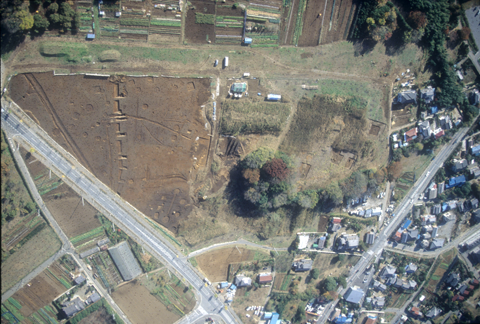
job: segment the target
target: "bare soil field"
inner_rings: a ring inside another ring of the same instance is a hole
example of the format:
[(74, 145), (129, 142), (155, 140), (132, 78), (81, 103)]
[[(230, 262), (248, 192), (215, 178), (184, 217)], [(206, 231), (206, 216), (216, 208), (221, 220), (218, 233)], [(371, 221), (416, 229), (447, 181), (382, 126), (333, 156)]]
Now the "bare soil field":
[(215, 14), (215, 2), (199, 1), (192, 1), (192, 6), (188, 7), (188, 11), (185, 12), (186, 16), (185, 23), (185, 38), (188, 43), (198, 43), (207, 44), (207, 36), (208, 34), (208, 39), (213, 41), (215, 38), (215, 24), (195, 24), (195, 12), (206, 14)]
[[(44, 202), (60, 226), (68, 237), (72, 238), (89, 231), (102, 225), (95, 216), (99, 212), (86, 201), (82, 205), (82, 198), (69, 187), (65, 185), (62, 185), (42, 195)], [(22, 148), (20, 150), (21, 154), (24, 159), (31, 176), (39, 190), (42, 186), (50, 177), (49, 170), (30, 153)], [(52, 174), (52, 178), (56, 178), (55, 174)]]
[(252, 260), (254, 255), (254, 251), (241, 248), (234, 248), (228, 248), (216, 250), (202, 254), (196, 257), (199, 268), (211, 282), (215, 282), (227, 280), (228, 264), (236, 262), (234, 263)]
[(31, 272), (60, 249), (61, 243), (53, 230), (47, 226), (32, 238), (26, 242), (23, 246), (5, 261), (1, 264), (2, 280), (2, 284), (1, 288), (2, 294), (10, 288), (17, 282)]
[(359, 256), (348, 256), (341, 262), (336, 254), (318, 254), (314, 261), (313, 268), (319, 269), (320, 273), (319, 280), (320, 280), (330, 275), (335, 276), (339, 276), (348, 271), (349, 268), (357, 263), (360, 258)]
[(341, 40), (346, 40), (358, 5), (358, 0), (341, 0), (337, 1), (329, 0), (324, 0), (318, 1), (308, 0), (307, 7), (303, 19), (303, 27), (302, 34), (299, 40), (298, 46), (316, 46), (320, 44), (326, 44)]
[(116, 324), (115, 320), (113, 320), (111, 315), (109, 315), (104, 307), (101, 307), (101, 308), (94, 312), (90, 314), (79, 322), (79, 324)]
[(54, 76), (50, 73), (37, 73), (16, 75), (10, 83), (10, 92), (13, 100), (29, 113), (49, 135), (73, 155), (103, 182), (151, 218), (176, 234), (181, 220), (186, 219), (192, 208), (189, 181), (195, 178), (197, 169), (205, 167), (211, 139), (205, 127), (205, 120), (199, 107), (209, 99), (210, 79), (193, 79), (115, 77), (67, 76)]
[(168, 311), (166, 307), (151, 294), (146, 287), (142, 286), (139, 282), (138, 283), (131, 282), (118, 288), (112, 293), (112, 297), (119, 306), (125, 313), (128, 318), (134, 323), (139, 324), (159, 323), (160, 324), (170, 324), (175, 322), (181, 317)]
[[(246, 290), (244, 295), (239, 297), (238, 292), (232, 305), (233, 310), (235, 311), (237, 315), (241, 318), (243, 323), (258, 323), (259, 317), (255, 315), (253, 310), (247, 312), (245, 309), (249, 306), (264, 306), (266, 302), (267, 296), (270, 291), (270, 287), (258, 288), (252, 287)], [(246, 318), (245, 314), (249, 314), (251, 316)]]
[(57, 297), (68, 289), (58, 280), (54, 277), (65, 278), (61, 267), (57, 262), (49, 267), (50, 272), (46, 270), (37, 276), (30, 282), (21, 289), (14, 294), (13, 298), (17, 300), (22, 306), (20, 312), (24, 317), (28, 317), (37, 311), (50, 303)]
[(321, 215), (323, 216), (320, 216), (320, 220), (318, 226), (318, 232), (326, 232), (328, 224), (329, 218), (329, 217), (325, 215)]

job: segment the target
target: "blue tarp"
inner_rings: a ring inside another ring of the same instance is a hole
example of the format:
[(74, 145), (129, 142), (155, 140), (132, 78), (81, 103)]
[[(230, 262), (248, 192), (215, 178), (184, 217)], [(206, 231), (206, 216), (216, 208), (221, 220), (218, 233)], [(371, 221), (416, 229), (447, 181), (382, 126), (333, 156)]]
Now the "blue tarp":
[(411, 225), (412, 221), (408, 219), (406, 220), (405, 221), (401, 227), (403, 231), (404, 230), (406, 229)]
[(233, 284), (228, 288), (231, 290), (235, 290), (238, 288)]
[(446, 189), (448, 189), (454, 187), (463, 185), (466, 181), (466, 179), (464, 175), (460, 175), (462, 176), (454, 177), (450, 179), (449, 180), (448, 184), (445, 184)]
[(220, 288), (224, 288), (228, 286), (228, 282), (224, 282), (220, 283)]
[(434, 106), (435, 107), (431, 107), (431, 113), (434, 114), (438, 112), (438, 107)]

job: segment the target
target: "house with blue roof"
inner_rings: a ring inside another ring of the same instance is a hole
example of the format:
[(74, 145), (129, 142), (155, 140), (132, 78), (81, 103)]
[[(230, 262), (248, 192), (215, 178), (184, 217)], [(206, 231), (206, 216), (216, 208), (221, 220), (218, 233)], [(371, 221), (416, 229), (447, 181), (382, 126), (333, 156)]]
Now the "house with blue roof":
[(472, 146), (471, 149), (471, 154), (475, 156), (479, 156), (480, 154), (480, 145), (475, 145), (477, 146)]
[(454, 177), (450, 178), (447, 185), (446, 183), (445, 185), (446, 189), (452, 188), (455, 187), (462, 186), (466, 181), (466, 179), (464, 175), (460, 175), (462, 176)]
[(436, 114), (438, 111), (438, 107), (437, 106), (433, 106), (432, 108), (431, 106), (431, 114)]
[(275, 312), (276, 313), (273, 313), (271, 318), (269, 322), (269, 324), (277, 324), (275, 323), (279, 322), (279, 314)]
[(407, 229), (411, 224), (412, 222), (412, 220), (407, 219), (407, 221), (406, 219), (401, 227), (402, 231), (403, 230)]

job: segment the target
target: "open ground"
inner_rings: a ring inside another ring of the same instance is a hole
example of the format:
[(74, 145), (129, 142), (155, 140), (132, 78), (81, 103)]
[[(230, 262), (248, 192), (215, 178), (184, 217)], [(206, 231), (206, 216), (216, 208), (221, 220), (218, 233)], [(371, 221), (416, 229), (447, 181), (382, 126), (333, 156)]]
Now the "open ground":
[(139, 281), (133, 281), (119, 287), (112, 293), (112, 297), (114, 300), (125, 313), (128, 318), (134, 323), (151, 323), (170, 324), (176, 322), (180, 317), (180, 316), (168, 311), (167, 307), (154, 297), (145, 286), (141, 285)]
[(115, 77), (55, 76), (49, 73), (19, 75), (13, 78), (10, 85), (12, 99), (24, 109), (61, 145), (71, 153), (103, 182), (147, 215), (173, 232), (177, 232), (181, 220), (187, 217), (192, 207), (188, 181), (195, 175), (196, 169), (205, 167), (210, 140), (200, 108), (208, 100), (210, 79), (188, 79)]

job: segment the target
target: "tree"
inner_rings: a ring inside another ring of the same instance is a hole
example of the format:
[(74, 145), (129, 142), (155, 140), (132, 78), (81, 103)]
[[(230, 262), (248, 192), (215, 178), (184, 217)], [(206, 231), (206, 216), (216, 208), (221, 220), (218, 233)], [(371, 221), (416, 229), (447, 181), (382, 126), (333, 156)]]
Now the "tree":
[(394, 162), (389, 165), (387, 169), (388, 170), (389, 180), (391, 181), (399, 178), (402, 172), (402, 167), (400, 163), (398, 162)]
[(427, 20), (425, 13), (424, 13), (420, 11), (414, 11), (410, 12), (408, 17), (408, 21), (411, 26), (416, 29), (425, 28), (425, 25), (426, 27), (428, 21)]
[(39, 14), (35, 14), (34, 16), (34, 20), (33, 31), (38, 34), (42, 33), (48, 28), (50, 23), (49, 22), (46, 18), (44, 18), (40, 15)]
[(26, 209), (28, 213), (30, 213), (36, 209), (36, 205), (35, 203), (30, 201), (31, 202), (29, 202), (25, 205), (25, 209)]
[(21, 11), (18, 11), (14, 14), (15, 18), (19, 20), (20, 21), (19, 28), (19, 29), (23, 31), (27, 31), (31, 29), (33, 26), (34, 21), (33, 17), (28, 11), (24, 10), (19, 10)]
[(468, 40), (471, 32), (470, 28), (469, 28), (465, 26), (465, 27), (462, 28), (460, 32), (460, 36), (462, 40)]
[(271, 160), (274, 156), (274, 152), (272, 149), (264, 147), (260, 147), (260, 148), (253, 152), (252, 152), (246, 156), (242, 162), (243, 167), (245, 168), (258, 169), (262, 168), (265, 163)]
[(346, 257), (345, 254), (339, 254), (338, 257), (339, 261), (344, 261)]
[(265, 164), (262, 169), (269, 177), (273, 179), (277, 179), (281, 181), (285, 180), (288, 176), (290, 172), (290, 171), (285, 163), (282, 159), (278, 158), (274, 158)]
[(424, 148), (423, 144), (421, 143), (417, 143), (416, 142), (415, 147), (418, 151), (422, 151)]
[(258, 169), (254, 169), (246, 168), (248, 169), (244, 169), (242, 173), (243, 177), (251, 184), (257, 183), (260, 179), (260, 170)]
[(318, 279), (320, 272), (318, 269), (312, 269), (310, 272), (310, 276), (314, 279), (316, 279), (314, 280)]
[(338, 284), (344, 287), (345, 288), (347, 287), (347, 283), (345, 277), (341, 276), (337, 278), (337, 280)]
[(67, 2), (63, 2), (62, 4), (61, 2), (59, 13), (64, 16), (72, 18), (74, 16), (75, 12)]
[(326, 198), (331, 200), (333, 204), (338, 205), (342, 203), (343, 203), (343, 193), (338, 184), (339, 183), (335, 181), (330, 183), (323, 193), (326, 197)]
[(319, 199), (318, 194), (316, 190), (308, 190), (298, 193), (297, 198), (297, 202), (299, 206), (312, 209), (317, 205)]
[(323, 289), (326, 291), (336, 291), (337, 287), (337, 285), (336, 280), (332, 277), (328, 276), (328, 277), (324, 279), (323, 284)]
[(47, 13), (52, 14), (58, 13), (57, 12), (59, 8), (59, 5), (55, 2), (51, 4), (48, 8)]
[(293, 319), (294, 322), (296, 323), (300, 323), (306, 319), (306, 316), (305, 311), (303, 305), (298, 305), (296, 313)]

